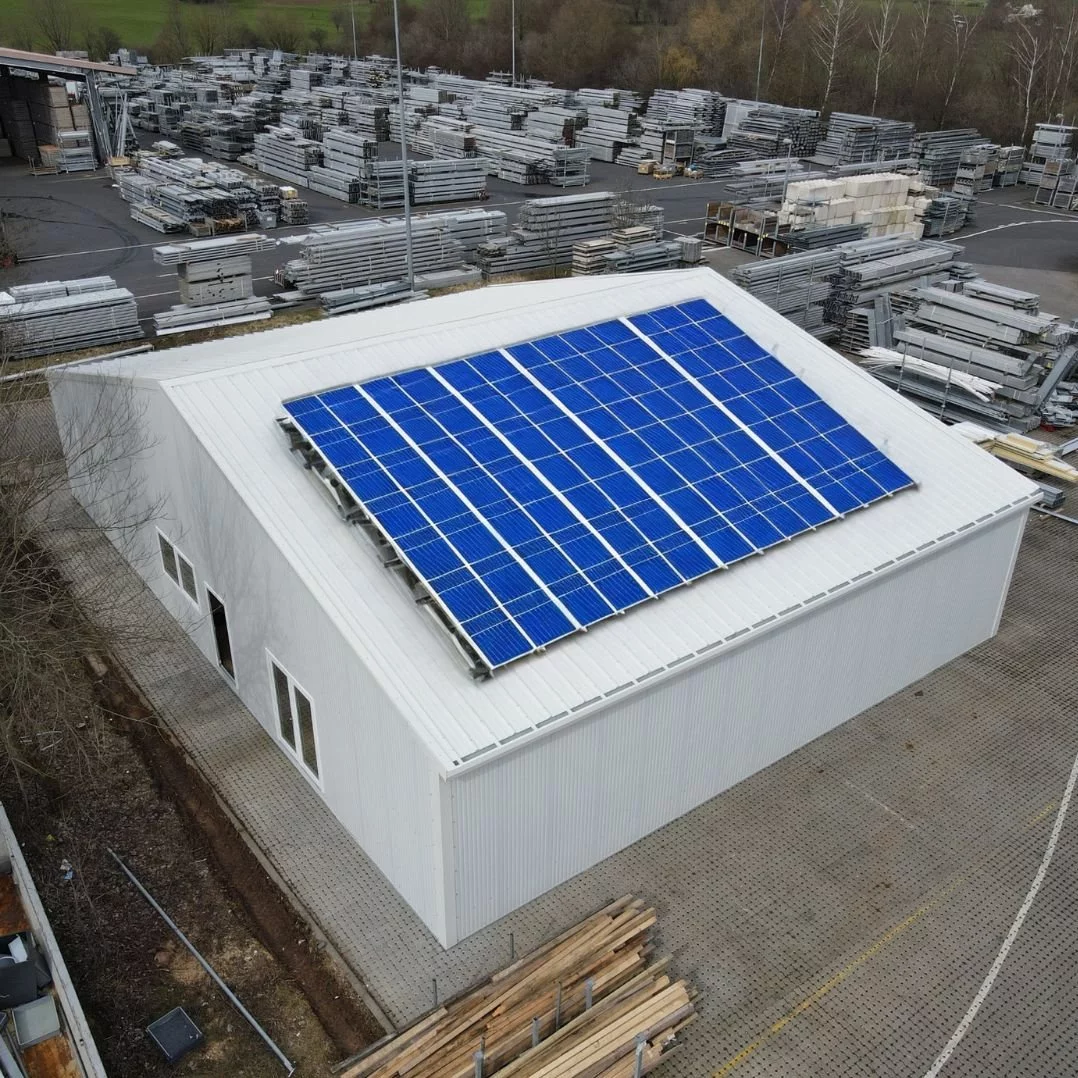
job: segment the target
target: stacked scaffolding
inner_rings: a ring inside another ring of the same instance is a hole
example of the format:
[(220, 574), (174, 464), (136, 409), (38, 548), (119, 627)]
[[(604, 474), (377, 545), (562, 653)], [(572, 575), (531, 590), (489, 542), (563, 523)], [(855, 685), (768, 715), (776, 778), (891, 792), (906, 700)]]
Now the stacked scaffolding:
[(119, 288), (110, 276), (9, 287), (8, 292), (0, 292), (0, 328), (3, 332), (5, 353), (16, 360), (114, 344), (143, 337), (135, 299), (128, 289)]
[(810, 157), (816, 152), (822, 129), (819, 111), (761, 103), (755, 107), (747, 110), (727, 136), (726, 147), (729, 151), (745, 153), (757, 158), (791, 157), (795, 159)]
[(1029, 154), (1023, 166), (1020, 177), (1022, 183), (1035, 185), (1039, 183), (1047, 163), (1065, 160), (1073, 160), (1075, 148), (1078, 143), (1078, 127), (1060, 124), (1046, 123), (1039, 123), (1035, 127)]
[(640, 272), (670, 269), (693, 264), (700, 260), (701, 248), (700, 239), (693, 237), (680, 237), (669, 240), (662, 240), (661, 231), (649, 225), (635, 225), (613, 230), (607, 237), (578, 241), (572, 247), (572, 272), (574, 276)]
[(886, 161), (910, 156), (915, 131), (914, 124), (875, 117), (835, 112), (829, 118), (827, 135), (816, 149), (813, 159), (816, 163), (830, 166), (861, 162)]
[(555, 271), (571, 261), (574, 244), (585, 239), (600, 237), (611, 231), (614, 224), (615, 196), (607, 191), (531, 200), (521, 207), (517, 225), (507, 236), (484, 243), (478, 248), (478, 262), (484, 277), (537, 270)]
[(254, 296), (251, 254), (273, 248), (275, 243), (260, 233), (187, 243), (163, 245), (154, 249), (154, 261), (159, 265), (176, 267), (181, 303), (155, 315), (154, 324), (157, 336), (269, 318), (272, 314), (268, 300)]
[(736, 284), (817, 337), (826, 339), (834, 335), (837, 328), (825, 321), (825, 304), (832, 293), (832, 278), (839, 266), (839, 252), (835, 249), (820, 251), (813, 251), (771, 260), (752, 262), (735, 268), (731, 276)]
[(911, 154), (917, 162), (923, 182), (938, 187), (948, 187), (954, 184), (963, 154), (970, 148), (988, 142), (974, 128), (917, 133), (912, 140)]
[(974, 419), (997, 429), (1022, 431), (1034, 429), (1054, 406), (1059, 388), (1078, 365), (1078, 327), (1061, 324), (1055, 316), (1039, 313), (1039, 297), (974, 279), (954, 288), (924, 287), (909, 289), (903, 297), (903, 312), (896, 320), (891, 351), (869, 356), (873, 373), (942, 418), (950, 420)]
[(409, 178), (410, 199), (413, 205), (482, 199), (486, 198), (486, 163), (478, 159), (434, 159), (434, 160), (410, 163)]
[(839, 265), (832, 278), (833, 288), (826, 304), (826, 320), (842, 327), (842, 345), (850, 350), (876, 343), (886, 344), (887, 325), (878, 327), (879, 337), (872, 339), (875, 329), (866, 330), (866, 324), (889, 320), (885, 311), (881, 320), (873, 303), (899, 289), (940, 283), (949, 277), (951, 266), (961, 249), (953, 245), (934, 241), (918, 241), (912, 234), (869, 239), (838, 247)]
[[(290, 284), (307, 296), (376, 283), (405, 280), (407, 271), (404, 223), (401, 218), (385, 218), (313, 230), (300, 245), (299, 256), (285, 264), (278, 272), (278, 282)], [(492, 237), (505, 236), (506, 220), (503, 212), (475, 210), (412, 217), (413, 270), (416, 275), (463, 267), (480, 245)]]

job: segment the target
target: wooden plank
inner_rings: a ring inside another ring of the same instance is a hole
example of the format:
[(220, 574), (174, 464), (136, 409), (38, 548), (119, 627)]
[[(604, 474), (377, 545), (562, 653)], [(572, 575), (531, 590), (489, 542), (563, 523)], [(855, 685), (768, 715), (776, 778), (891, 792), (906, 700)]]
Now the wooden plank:
[(22, 1050), (22, 1064), (28, 1078), (81, 1078), (81, 1071), (75, 1059), (70, 1043), (65, 1034), (61, 1033)]
[(30, 925), (20, 899), (19, 892), (12, 875), (0, 876), (0, 935), (10, 935), (30, 930)]
[(412, 1042), (444, 1018), (446, 1014), (445, 1007), (438, 1009), (379, 1047), (375, 1048), (361, 1057), (339, 1073), (339, 1078), (362, 1078), (371, 1073), (387, 1059), (391, 1058), (408, 1044)]
[[(637, 1036), (645, 1036), (643, 1071), (651, 1071), (674, 1043), (676, 1032), (693, 1018), (692, 990), (682, 981), (672, 981), (667, 972), (668, 956), (654, 962), (651, 935), (657, 912), (638, 899), (624, 896), (437, 1009), (362, 1057), (342, 1065), (341, 1078), (472, 1078), (475, 1052), (484, 1045), (486, 1073), (511, 1078), (622, 1078), (632, 1073)], [(585, 1010), (586, 983), (591, 982), (592, 1007)], [(540, 1041), (532, 1048), (533, 1022), (537, 1024)]]

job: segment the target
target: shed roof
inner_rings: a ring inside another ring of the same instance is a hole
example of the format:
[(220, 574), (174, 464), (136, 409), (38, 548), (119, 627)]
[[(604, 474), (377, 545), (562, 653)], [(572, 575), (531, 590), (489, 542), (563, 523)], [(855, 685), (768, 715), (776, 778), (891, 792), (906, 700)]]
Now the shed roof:
[(122, 75), (137, 75), (137, 69), (128, 67), (9, 48), (0, 47), (0, 66), (8, 66), (60, 75), (83, 76), (89, 71), (104, 72)]
[[(326, 321), (81, 367), (78, 377), (120, 373), (160, 387), (243, 499), (447, 773), (483, 761), (524, 739), (575, 719), (790, 618), (803, 609), (1035, 499), (1038, 488), (713, 271), (705, 269), (649, 275), (590, 278), (493, 287)], [(785, 364), (914, 479), (918, 487), (721, 572), (701, 579), (507, 667), (485, 682), (474, 682), (437, 628), (416, 608), (362, 531), (345, 525), (289, 451), (275, 420), (289, 398), (698, 297), (707, 299)]]

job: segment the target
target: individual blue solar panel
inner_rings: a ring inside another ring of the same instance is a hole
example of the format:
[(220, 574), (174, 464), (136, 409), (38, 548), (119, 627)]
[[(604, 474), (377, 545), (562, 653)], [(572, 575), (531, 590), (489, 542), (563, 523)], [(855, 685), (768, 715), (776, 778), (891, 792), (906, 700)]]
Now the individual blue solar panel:
[(706, 301), (696, 300), (633, 317), (629, 320), (688, 373), (840, 513), (862, 507), (914, 484), (912, 480), (793, 373)]
[(912, 484), (912, 480), (774, 357), (704, 300), (695, 300), (620, 320), (609, 321), (429, 368), (411, 371), (289, 402), (287, 411), (406, 561), (413, 567), (492, 669), (646, 599), (785, 540)]

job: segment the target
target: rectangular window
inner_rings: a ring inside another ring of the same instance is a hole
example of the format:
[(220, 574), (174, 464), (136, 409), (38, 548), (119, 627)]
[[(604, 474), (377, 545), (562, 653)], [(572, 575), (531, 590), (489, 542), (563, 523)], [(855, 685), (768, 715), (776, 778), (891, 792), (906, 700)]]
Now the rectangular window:
[(320, 773), (316, 729), (311, 698), (278, 663), (273, 656), (269, 654), (271, 678), (280, 738), (314, 779), (319, 779)]
[(284, 673), (275, 663), (271, 663), (280, 732), (281, 736), (294, 751), (296, 747), (295, 733), (288, 679)]
[(294, 692), (303, 761), (317, 778), (318, 772), (318, 764), (312, 710), (308, 698), (296, 687)]
[(183, 589), (192, 601), (198, 604), (198, 594), (195, 576), (191, 563), (180, 554), (177, 553), (181, 582)]
[(177, 584), (179, 584), (179, 573), (177, 565), (175, 549), (169, 541), (160, 533), (158, 533), (159, 544), (162, 564), (165, 571), (170, 578)]
[(158, 531), (159, 546), (162, 565), (169, 578), (180, 588), (196, 607), (200, 607), (196, 576), (191, 562), (182, 553), (178, 547)]

